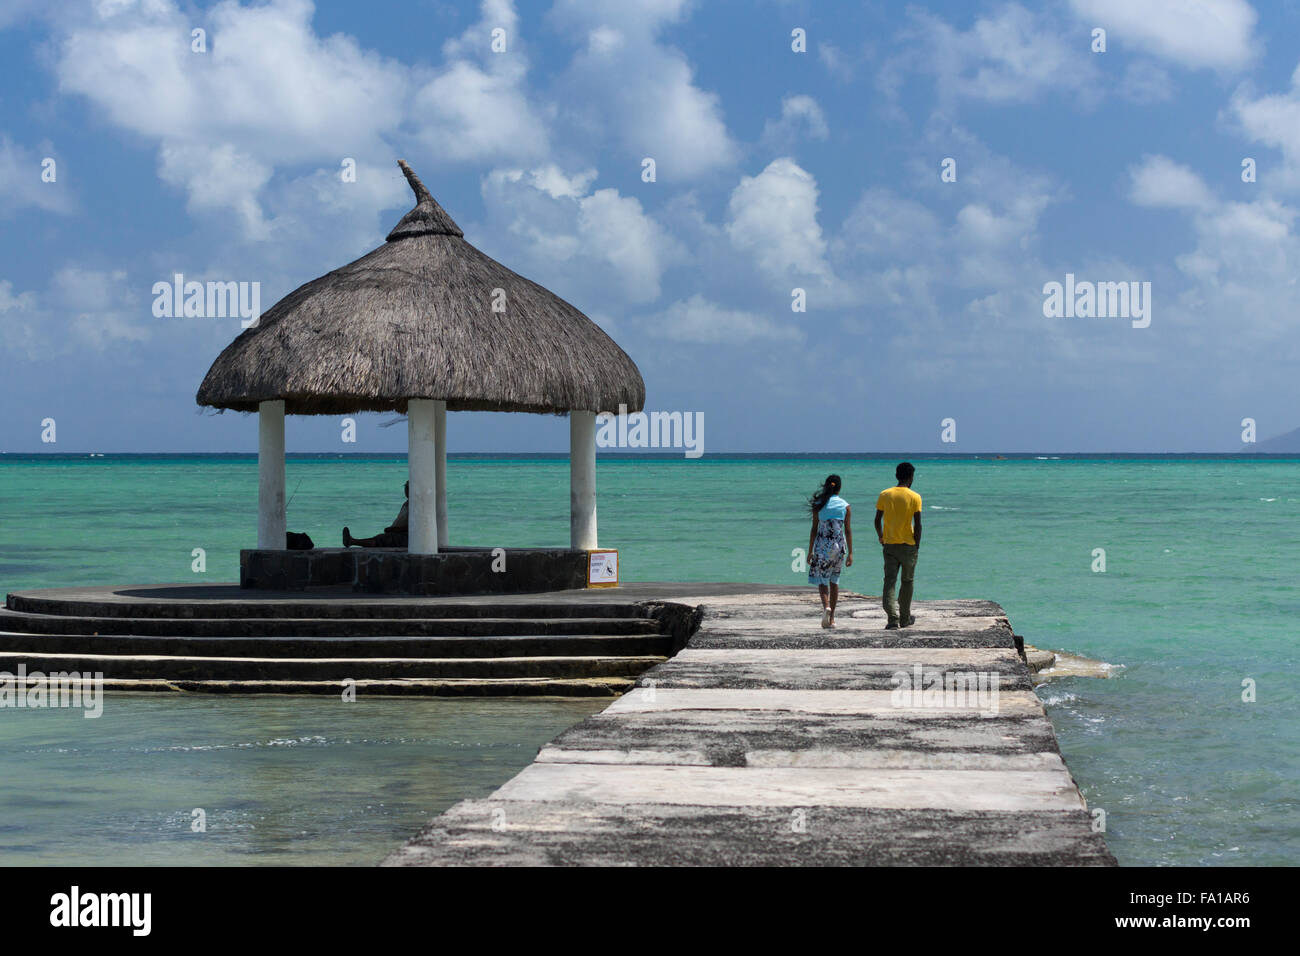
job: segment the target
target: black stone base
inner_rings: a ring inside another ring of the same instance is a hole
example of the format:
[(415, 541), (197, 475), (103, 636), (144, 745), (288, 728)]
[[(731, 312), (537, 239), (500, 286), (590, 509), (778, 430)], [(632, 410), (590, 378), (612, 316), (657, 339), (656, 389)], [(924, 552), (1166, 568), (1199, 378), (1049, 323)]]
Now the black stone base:
[(258, 549), (240, 550), (240, 588), (301, 591), (308, 588), (350, 586), (353, 591), (378, 594), (440, 595), (449, 594), (521, 593), (586, 588), (588, 557), (586, 550), (560, 549), (505, 549), (503, 570), (493, 570), (494, 563), (501, 569), (502, 558), (491, 549), (450, 547), (432, 555), (412, 554), (400, 549), (323, 548), (301, 551)]

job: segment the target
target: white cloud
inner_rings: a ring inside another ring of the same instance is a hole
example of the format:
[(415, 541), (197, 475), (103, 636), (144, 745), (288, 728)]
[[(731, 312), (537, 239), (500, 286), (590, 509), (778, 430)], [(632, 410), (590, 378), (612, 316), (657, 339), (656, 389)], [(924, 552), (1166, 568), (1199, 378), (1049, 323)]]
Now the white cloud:
[(1296, 263), (1300, 261), (1300, 238), (1295, 231), (1298, 210), (1265, 195), (1250, 202), (1229, 201), (1215, 195), (1196, 172), (1163, 156), (1151, 156), (1132, 172), (1131, 201), (1138, 205), (1179, 210), (1189, 216), (1194, 247), (1174, 258), (1181, 280), (1173, 284), (1161, 310), (1167, 315), (1178, 315), (1188, 328), (1187, 341), (1216, 349), (1216, 354), (1256, 354), (1266, 347), (1274, 360), (1300, 355), (1291, 333), (1292, 317), (1300, 310), (1300, 285), (1296, 277)]
[(685, 300), (674, 303), (662, 313), (647, 320), (652, 324), (659, 324), (668, 337), (675, 340), (705, 344), (736, 345), (758, 340), (785, 342), (802, 342), (805, 334), (793, 323), (794, 313), (789, 322), (782, 324), (767, 316), (743, 310), (728, 309), (697, 294)]
[(55, 272), (45, 292), (40, 294), (30, 290), (14, 295), (12, 281), (0, 280), (0, 341), (6, 349), (20, 352), (33, 361), (84, 349), (99, 352), (113, 345), (143, 342), (151, 338), (149, 300), (130, 282), (124, 270), (96, 270), (68, 264)]
[(1045, 13), (1031, 12), (1017, 3), (1008, 3), (989, 14), (978, 17), (968, 30), (960, 31), (941, 18), (922, 11), (912, 11), (912, 25), (899, 36), (904, 52), (885, 63), (879, 84), (888, 91), (896, 90), (905, 69), (935, 74), (939, 97), (944, 100), (965, 98), (1004, 103), (1033, 101), (1049, 90), (1062, 89), (1088, 100), (1096, 95), (1097, 69), (1085, 43), (1072, 41)]
[(365, 51), (347, 36), (316, 37), (311, 27), (312, 5), (304, 0), (286, 0), (257, 8), (223, 2), (208, 12), (208, 53), (190, 51), (191, 17), (166, 0), (139, 4), (99, 5), (98, 15), (66, 19), (67, 34), (59, 42), (56, 69), (62, 91), (83, 95), (115, 125), (158, 144), (160, 178), (186, 190), (190, 211), (234, 210), (248, 239), (267, 239), (271, 231), (262, 209), (262, 191), (278, 166), (325, 161), (335, 168), (342, 156), (384, 153), (384, 133), (402, 123), (409, 79), (401, 66)]
[(1153, 63), (1142, 61), (1129, 63), (1120, 86), (1121, 91), (1126, 98), (1141, 105), (1147, 105), (1167, 101), (1174, 96), (1174, 87), (1171, 79), (1166, 71)]
[(1138, 205), (1150, 207), (1181, 208), (1204, 208), (1212, 203), (1210, 192), (1201, 178), (1188, 167), (1177, 163), (1165, 156), (1146, 156), (1142, 164), (1130, 170), (1131, 181), (1130, 198)]
[(527, 158), (545, 155), (548, 149), (546, 129), (536, 117), (520, 86), (523, 67), (492, 73), (464, 61), (455, 64), (421, 89), (415, 95), (414, 110), (422, 119), (421, 137), (434, 152), (455, 160), (478, 160), (502, 158)]
[(559, 0), (552, 14), (560, 30), (582, 34), (588, 40), (560, 80), (570, 120), (593, 134), (612, 134), (630, 163), (639, 163), (645, 156), (655, 159), (659, 181), (680, 181), (733, 165), (740, 154), (726, 127), (718, 96), (696, 86), (693, 68), (681, 52), (659, 41), (660, 32), (683, 16), (688, 6), (680, 0), (602, 4), (581, 0)]
[(834, 245), (841, 253), (851, 248), (856, 253), (871, 256), (908, 256), (922, 243), (932, 243), (942, 234), (943, 228), (937, 215), (920, 202), (898, 196), (887, 188), (875, 187), (865, 192), (846, 218)]
[[(314, 8), (308, 0), (283, 0), (255, 8), (221, 2), (198, 21), (207, 31), (208, 53), (193, 53), (189, 41), (192, 17), (169, 0), (124, 3), (102, 3), (83, 16), (65, 18), (55, 66), (61, 90), (84, 96), (116, 126), (157, 144), (161, 179), (184, 190), (191, 213), (233, 212), (246, 240), (273, 239), (278, 225), (266, 215), (268, 185), (283, 167), (317, 164), (336, 171), (342, 157), (354, 157), (360, 166), (394, 153), (389, 141), (411, 133), (441, 160), (478, 162), (491, 159), (539, 157), (549, 149), (545, 126), (524, 92), (528, 62), (519, 43), (517, 18), (510, 0), (484, 0), (481, 22), (444, 44), (445, 64), (431, 72), (409, 67), (366, 50), (347, 35), (318, 36), (312, 26)], [(509, 31), (507, 53), (490, 51), (491, 29), (499, 24)], [(385, 198), (397, 198), (397, 189), (386, 189)]]
[(958, 168), (960, 193), (939, 182), (934, 163), (917, 161), (915, 195), (931, 197), (928, 204), (889, 187), (877, 186), (864, 191), (830, 241), (830, 256), (838, 281), (849, 290), (844, 325), (892, 353), (926, 355), (926, 376), (962, 375), (969, 366), (1004, 367), (1022, 361), (1018, 346), (1030, 342), (1042, 354), (1061, 354), (1062, 344), (1051, 340), (1055, 330), (1043, 325), (1040, 290), (1046, 276), (1057, 271), (1044, 266), (1037, 244), (1043, 212), (1063, 195), (1058, 183), (1009, 162), (962, 129), (935, 122), (927, 131), (918, 151), (941, 157), (950, 149), (963, 158)]
[(37, 347), (39, 318), (36, 314), (37, 296), (31, 290), (14, 295), (12, 281), (0, 279), (0, 344), (5, 352), (10, 354), (21, 353), (30, 358), (34, 356)]
[(762, 143), (769, 148), (788, 148), (804, 139), (824, 140), (828, 138), (829, 130), (823, 111), (813, 97), (803, 94), (786, 96), (782, 99), (780, 119), (766, 121), (762, 136)]
[(818, 42), (817, 47), (817, 53), (820, 61), (831, 75), (842, 82), (847, 82), (853, 79), (854, 71), (850, 58), (836, 46), (828, 42)]
[(987, 246), (998, 246), (1007, 244), (1016, 240), (1023, 234), (1024, 222), (1021, 218), (1008, 215), (998, 215), (988, 206), (982, 203), (972, 203), (962, 207), (957, 214), (956, 229), (962, 240), (976, 245)]
[(0, 314), (7, 314), (13, 312), (24, 312), (31, 311), (35, 304), (35, 294), (31, 291), (14, 295), (11, 280), (0, 280)]
[(943, 235), (943, 245), (949, 255), (948, 278), (975, 288), (986, 288), (1020, 273), (1022, 260), (1038, 243), (1038, 223), (1048, 207), (1069, 197), (1066, 185), (1046, 175), (1020, 166), (992, 150), (965, 128), (934, 118), (927, 128), (924, 141), (928, 155), (957, 157), (958, 191), (953, 191), (953, 184), (941, 183), (933, 162), (917, 158), (911, 166), (917, 190), (938, 200), (962, 202), (952, 224)]
[[(603, 233), (606, 248), (592, 251), (616, 271), (626, 294), (641, 303), (658, 296), (658, 279), (675, 246), (659, 227), (646, 228), (638, 201), (608, 193), (589, 194), (594, 171), (563, 177), (549, 157), (556, 124), (563, 128), (565, 167), (572, 170), (585, 140), (605, 145), (611, 134), (634, 163), (653, 155), (662, 182), (694, 177), (735, 162), (739, 151), (727, 132), (716, 96), (695, 86), (692, 67), (681, 53), (659, 41), (661, 31), (687, 14), (684, 2), (631, 3), (613, 8), (562, 0), (554, 17), (581, 30), (588, 40), (558, 84), (579, 87), (582, 95), (558, 101), (591, 104), (591, 114), (560, 114), (544, 97), (529, 92), (526, 42), (512, 0), (483, 0), (478, 22), (442, 43), (443, 63), (432, 68), (412, 67), (378, 55), (347, 35), (320, 36), (313, 27), (314, 8), (308, 0), (279, 0), (256, 8), (221, 2), (196, 20), (174, 0), (105, 0), (57, 22), (54, 64), (61, 92), (83, 96), (108, 122), (155, 145), (160, 180), (183, 191), (189, 213), (268, 250), (287, 236), (373, 236), (377, 208), (400, 203), (405, 193), (395, 171), (377, 166), (399, 152), (392, 143), (414, 140), (425, 147), (409, 157), (429, 177), (422, 151), (438, 161), (488, 163), (530, 170), (531, 183), (554, 199), (580, 200), (569, 229), (536, 240), (561, 259)], [(356, 159), (358, 181), (335, 191), (340, 159)], [(188, 31), (197, 23), (207, 30), (208, 53), (191, 53)], [(506, 52), (492, 52), (493, 29), (505, 30)], [(626, 243), (613, 242), (613, 223), (629, 227)], [(53, 195), (27, 192), (35, 199), (57, 204)]]
[[(519, 33), (518, 17), (510, 0), (483, 0), (480, 20), (460, 37), (444, 43), (443, 52), (448, 64), (414, 94), (413, 111), (421, 128), (420, 136), (436, 154), (455, 160), (482, 161), (496, 159), (524, 160), (544, 156), (549, 150), (548, 133), (526, 91), (528, 64)], [(492, 48), (494, 30), (504, 30), (505, 51), (495, 53)]]
[(598, 173), (596, 169), (587, 169), (567, 177), (556, 164), (547, 164), (546, 166), (531, 170), (527, 175), (531, 184), (536, 188), (544, 191), (553, 198), (561, 198), (580, 199), (587, 194)]
[(755, 177), (744, 176), (729, 200), (727, 232), (734, 246), (751, 254), (760, 270), (773, 281), (783, 282), (812, 276), (828, 282), (832, 277), (825, 258), (826, 244), (818, 220), (818, 191), (815, 178), (789, 158), (776, 159)]
[[(70, 213), (75, 205), (70, 194), (66, 176), (58, 176), (60, 167), (49, 143), (44, 143), (36, 150), (25, 148), (13, 142), (8, 136), (0, 135), (0, 218), (19, 208), (32, 207), (49, 212), (64, 214)], [(47, 158), (55, 159), (55, 182), (42, 181), (42, 161)]]
[(503, 31), (506, 53), (513, 51), (519, 46), (518, 16), (512, 0), (480, 0), (480, 19), (459, 37), (448, 38), (442, 45), (443, 56), (448, 60), (471, 59), (484, 57), (491, 52), (494, 39), (494, 31)]
[(630, 299), (636, 302), (652, 301), (660, 295), (660, 278), (665, 266), (663, 251), (667, 244), (667, 235), (644, 211), (636, 198), (621, 196), (616, 189), (605, 188), (579, 201), (578, 229), (586, 247), (597, 253), (622, 276)]
[(148, 301), (128, 284), (126, 271), (120, 270), (104, 271), (68, 266), (57, 271), (52, 280), (49, 297), (53, 308), (70, 319), (72, 336), (81, 343), (99, 351), (116, 342), (141, 342), (151, 338), (147, 322), (152, 321)]
[(257, 197), (272, 176), (273, 168), (226, 142), (215, 146), (195, 143), (173, 143), (164, 141), (159, 150), (159, 175), (163, 181), (184, 188), (188, 195), (187, 207), (191, 212), (232, 210), (238, 215), (247, 238), (257, 240), (269, 239), (270, 230)]
[(1300, 190), (1300, 66), (1291, 75), (1290, 88), (1282, 93), (1255, 95), (1249, 87), (1243, 86), (1234, 93), (1227, 112), (1236, 122), (1246, 136), (1255, 141), (1280, 150), (1284, 156), (1281, 169), (1259, 171), (1259, 181), (1270, 186), (1288, 190)]
[(1197, 327), (1199, 338), (1222, 362), (1233, 356), (1233, 361), (1295, 361), (1300, 355), (1293, 333), (1294, 317), (1300, 310), (1300, 289), (1296, 276), (1296, 263), (1300, 261), (1300, 239), (1294, 231), (1297, 210), (1270, 199), (1260, 199), (1249, 203), (1225, 202), (1191, 213), (1196, 246), (1175, 260), (1187, 283), (1177, 288), (1176, 309)]
[(1247, 67), (1255, 56), (1254, 29), (1258, 16), (1247, 0), (1142, 0), (1141, 4), (1129, 0), (1070, 0), (1076, 14), (1091, 27), (1101, 27), (1107, 30), (1108, 48), (1113, 42), (1122, 48), (1127, 44), (1187, 67), (1235, 70)]
[(598, 26), (590, 31), (588, 35), (588, 51), (595, 56), (600, 57), (610, 56), (622, 49), (625, 43), (625, 38), (622, 32), (614, 28), (606, 26)]
[(164, 142), (216, 146), (227, 143), (266, 162), (299, 162), (346, 154), (355, 148), (378, 145), (380, 131), (402, 122), (406, 77), (400, 65), (367, 52), (348, 36), (317, 37), (311, 28), (312, 5), (304, 0), (284, 0), (268, 6), (248, 7), (225, 3), (212, 8), (207, 24), (209, 53), (192, 53), (188, 42), (192, 19), (165, 0), (158, 0), (72, 28), (61, 44), (57, 69), (62, 90), (81, 94), (103, 109), (115, 125)]
[[(834, 307), (843, 310), (843, 321), (864, 331), (870, 321), (860, 316), (865, 303), (874, 315), (895, 314), (913, 324), (921, 316), (933, 321), (936, 332), (947, 321), (939, 300), (1006, 287), (1041, 285), (1032, 264), (1041, 216), (1063, 192), (1045, 177), (1025, 171), (992, 152), (962, 129), (931, 130), (929, 138), (957, 147), (970, 161), (961, 172), (965, 202), (942, 217), (925, 204), (878, 186), (866, 191), (831, 238), (818, 223), (818, 191), (815, 179), (790, 159), (777, 159), (756, 177), (745, 177), (732, 194), (725, 230), (733, 246), (750, 257), (764, 285), (788, 291), (797, 286), (808, 288), (810, 308)], [(925, 183), (938, 183), (932, 167), (925, 171)]]
[[(512, 255), (543, 270), (549, 275), (566, 274), (576, 285), (604, 284), (599, 293), (607, 299), (611, 286), (629, 303), (646, 303), (658, 298), (663, 272), (683, 255), (679, 244), (642, 207), (640, 201), (610, 188), (589, 191), (597, 172), (587, 169), (568, 176), (553, 164), (531, 170), (497, 169), (484, 178), (482, 190), (489, 217), (501, 224), (494, 234), (514, 237)], [(502, 260), (514, 267), (514, 259), (509, 256)]]

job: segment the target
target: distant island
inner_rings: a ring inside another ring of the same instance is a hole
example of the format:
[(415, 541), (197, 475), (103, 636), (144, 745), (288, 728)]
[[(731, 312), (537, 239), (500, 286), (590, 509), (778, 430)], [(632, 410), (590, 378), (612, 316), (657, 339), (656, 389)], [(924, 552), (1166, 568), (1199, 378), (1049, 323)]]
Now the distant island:
[(1259, 442), (1242, 445), (1242, 453), (1287, 454), (1300, 452), (1300, 427), (1288, 432)]

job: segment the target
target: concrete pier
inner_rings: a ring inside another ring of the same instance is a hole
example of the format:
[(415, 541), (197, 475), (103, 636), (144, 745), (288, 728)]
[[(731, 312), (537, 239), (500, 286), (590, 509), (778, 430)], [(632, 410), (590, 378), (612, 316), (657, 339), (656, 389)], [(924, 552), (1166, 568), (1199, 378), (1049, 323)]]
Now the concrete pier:
[[(886, 632), (884, 614), (875, 600), (844, 592), (835, 629), (821, 629), (815, 595), (805, 588), (750, 588), (733, 585), (654, 585), (656, 599), (700, 608), (702, 624), (677, 655), (640, 675), (635, 689), (542, 748), (535, 762), (485, 799), (457, 803), (383, 862), (391, 865), (1115, 865), (1060, 754), (1051, 724), (1035, 694), (1021, 648), (1000, 606), (983, 600), (931, 601), (914, 605), (915, 627)], [(899, 672), (953, 683), (982, 674), (985, 693), (899, 699), (894, 687)]]

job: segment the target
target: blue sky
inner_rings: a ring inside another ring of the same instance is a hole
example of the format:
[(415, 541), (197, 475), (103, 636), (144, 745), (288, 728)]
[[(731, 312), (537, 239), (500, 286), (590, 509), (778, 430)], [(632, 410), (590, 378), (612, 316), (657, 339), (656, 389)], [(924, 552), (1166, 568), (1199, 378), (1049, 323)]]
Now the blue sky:
[[(151, 287), (181, 271), (188, 279), (261, 282), (263, 310), (291, 289), (376, 247), (413, 201), (394, 161), (406, 157), (477, 247), (568, 299), (601, 324), (641, 366), (651, 409), (704, 412), (706, 451), (1227, 451), (1240, 447), (1242, 418), (1254, 418), (1261, 440), (1300, 425), (1295, 389), (1300, 295), (1300, 10), (1294, 2), (1200, 1), (1195, 17), (1174, 0), (1070, 0), (1054, 3), (579, 2), (176, 3), (172, 0), (0, 1), (0, 451), (254, 451), (254, 417), (199, 413), (193, 394), (212, 360), (239, 331), (238, 319), (153, 317)], [(1151, 325), (1135, 329), (1127, 318), (1045, 318), (1043, 285), (1070, 274), (1095, 282), (1151, 282)], [(450, 451), (566, 451), (565, 420), (538, 416), (451, 415)], [(367, 414), (346, 446), (336, 417), (289, 420), (290, 451), (403, 451), (406, 430)], [(58, 443), (40, 442), (44, 418), (56, 419)], [(793, 288), (806, 289), (807, 313), (790, 311)], [(940, 442), (943, 419), (956, 420), (956, 444)], [(357, 182), (339, 178), (344, 158), (357, 161)], [(191, 51), (192, 29), (205, 30), (207, 52)], [(956, 160), (956, 182), (940, 181), (944, 158)], [(1106, 52), (1092, 52), (1094, 28), (1106, 29)], [(806, 53), (791, 50), (793, 29), (806, 31)], [(643, 158), (655, 159), (656, 182), (642, 181)], [(1244, 158), (1256, 161), (1256, 182), (1242, 182)], [(491, 50), (493, 29), (504, 30), (505, 52)], [(44, 159), (55, 160), (55, 181), (41, 181)]]

